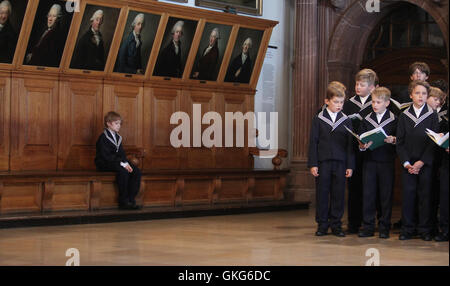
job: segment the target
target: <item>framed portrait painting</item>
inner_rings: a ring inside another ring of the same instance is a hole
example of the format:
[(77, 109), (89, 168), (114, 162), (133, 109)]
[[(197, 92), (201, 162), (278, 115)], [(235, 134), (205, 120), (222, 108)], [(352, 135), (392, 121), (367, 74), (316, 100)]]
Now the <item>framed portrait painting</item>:
[(11, 64), (13, 60), (15, 52), (25, 13), (28, 4), (28, 0), (20, 0), (14, 1), (4, 0), (0, 0), (0, 64)]
[(240, 28), (236, 40), (228, 67), (225, 79), (225, 82), (248, 84), (250, 81), (261, 43), (264, 34), (264, 30), (260, 30), (245, 28)]
[(142, 75), (145, 73), (149, 58), (151, 53), (161, 17), (161, 15), (140, 12), (131, 10), (128, 15), (128, 16), (118, 54), (114, 68), (114, 72), (121, 73)]
[(197, 27), (198, 21), (194, 20), (180, 18), (171, 16), (168, 20), (156, 64), (154, 69), (153, 76), (158, 76), (168, 78), (182, 78), (187, 59)]
[(23, 61), (23, 65), (50, 67), (59, 67), (73, 17), (74, 12), (68, 12), (66, 8), (66, 1), (44, 0), (40, 0), (38, 6), (27, 48)]
[(227, 6), (228, 7), (232, 7), (237, 13), (242, 13), (251, 15), (262, 16), (262, 5), (263, 1), (261, 0), (203, 0), (196, 0), (195, 3), (198, 6), (217, 9), (222, 10), (227, 10)]
[(84, 13), (80, 27), (75, 47), (70, 64), (70, 69), (76, 69), (98, 71), (104, 71), (109, 52), (117, 25), (120, 12), (120, 8), (109, 7), (87, 4)]
[(216, 81), (230, 37), (232, 26), (207, 22), (205, 25), (196, 56), (190, 78), (195, 80), (210, 81)]

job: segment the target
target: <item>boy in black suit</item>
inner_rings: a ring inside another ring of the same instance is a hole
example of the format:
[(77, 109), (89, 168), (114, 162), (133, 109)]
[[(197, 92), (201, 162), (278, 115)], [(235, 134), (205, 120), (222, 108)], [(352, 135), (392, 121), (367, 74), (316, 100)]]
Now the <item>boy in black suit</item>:
[[(371, 104), (371, 92), (374, 90), (377, 83), (377, 75), (372, 69), (364, 69), (356, 74), (355, 79), (356, 83), (355, 88), (356, 95), (345, 102), (343, 109), (343, 112), (352, 119), (353, 128), (357, 131), (359, 130), (361, 121), (372, 111)], [(349, 179), (348, 210), (348, 233), (358, 233), (360, 227), (362, 222), (362, 198), (363, 188), (362, 183), (363, 156), (359, 151), (359, 146), (357, 140), (353, 140), (353, 151), (356, 156), (355, 162), (356, 162), (353, 176)]]
[[(439, 223), (441, 232), (434, 237), (435, 241), (440, 242), (449, 241), (448, 232), (449, 203), (449, 154), (449, 147), (442, 153), (442, 162), (440, 172), (440, 219)], [(441, 121), (440, 130), (444, 134), (449, 132), (449, 126), (448, 121)], [(447, 118), (448, 116), (448, 109), (447, 111)]]
[[(427, 81), (429, 76), (430, 76), (430, 67), (424, 62), (414, 62), (409, 66), (409, 70), (410, 82), (421, 80), (419, 81)], [(411, 102), (410, 95), (408, 90), (404, 90), (397, 98), (397, 99), (400, 103), (404, 103)]]
[(390, 103), (390, 98), (391, 94), (390, 90), (384, 87), (378, 87), (372, 93), (372, 107), (373, 111), (365, 117), (360, 126), (359, 134), (369, 131), (376, 128), (382, 128), (388, 136), (385, 140), (386, 144), (373, 150), (368, 149), (372, 143), (360, 144), (360, 150), (364, 151), (363, 178), (363, 229), (358, 233), (359, 237), (369, 237), (374, 236), (377, 205), (377, 191), (379, 191), (379, 204), (381, 207), (381, 213), (379, 217), (379, 237), (384, 239), (389, 238), (389, 233), (391, 226), (392, 202), (395, 174), (395, 143), (396, 139), (395, 135), (397, 126), (397, 120), (394, 114), (387, 109)]
[[(425, 132), (427, 128), (437, 133), (439, 129), (439, 121), (437, 113), (430, 108), (426, 103), (430, 88), (429, 83), (422, 81), (415, 81), (409, 84), (410, 97), (414, 103), (400, 115), (398, 123), (397, 134), (397, 151), (400, 161), (404, 168), (402, 172), (403, 193), (402, 196), (402, 228), (399, 240), (407, 240), (412, 238), (417, 226), (417, 230), (423, 240), (428, 241), (432, 240), (431, 200), (432, 166), (434, 157), (435, 145), (428, 137)], [(418, 223), (415, 219), (415, 205), (417, 199), (418, 205)]]
[(121, 116), (117, 113), (112, 111), (107, 113), (104, 119), (105, 130), (99, 137), (96, 144), (96, 153), (95, 162), (96, 166), (99, 171), (108, 171), (117, 173), (116, 179), (117, 181), (119, 192), (119, 209), (139, 209), (140, 207), (136, 205), (135, 198), (139, 191), (141, 178), (141, 173), (139, 169), (131, 163), (127, 161), (126, 155), (122, 145), (122, 138), (118, 133), (120, 129), (122, 121)]
[(342, 230), (342, 225), (341, 220), (344, 212), (345, 200), (345, 186), (346, 178), (351, 177), (354, 167), (354, 156), (351, 135), (344, 127), (352, 129), (352, 124), (350, 119), (346, 115), (341, 112), (345, 97), (345, 92), (341, 89), (328, 85), (325, 102), (328, 107), (313, 118), (310, 137), (308, 165), (312, 174), (316, 179), (316, 221), (319, 226), (315, 236), (325, 236), (330, 226), (333, 234), (339, 237), (346, 236)]
[[(432, 231), (433, 235), (437, 235), (439, 228), (438, 218), (439, 200), (440, 176), (439, 171), (441, 167), (442, 163), (442, 158), (446, 156), (446, 155), (441, 148), (435, 148), (435, 155), (433, 165), (432, 176), (431, 199), (432, 204), (431, 213), (433, 229)], [(428, 106), (439, 114), (439, 110), (444, 102), (446, 95), (438, 88), (431, 86), (429, 95), (427, 101)], [(447, 122), (439, 115), (439, 125), (441, 130), (441, 126)]]

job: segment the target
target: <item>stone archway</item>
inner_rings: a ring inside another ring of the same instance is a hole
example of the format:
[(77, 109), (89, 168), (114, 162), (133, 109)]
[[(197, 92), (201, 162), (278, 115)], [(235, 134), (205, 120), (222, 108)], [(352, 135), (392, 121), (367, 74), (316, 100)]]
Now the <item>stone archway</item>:
[(365, 4), (368, 0), (357, 0), (348, 5), (343, 12), (333, 31), (329, 42), (327, 54), (327, 60), (328, 78), (331, 80), (338, 80), (342, 82), (347, 86), (353, 86), (353, 76), (357, 71), (362, 63), (363, 55), (368, 38), (370, 34), (379, 21), (385, 17), (395, 6), (403, 2), (411, 3), (423, 9), (434, 18), (441, 31), (445, 41), (448, 55), (449, 32), (448, 27), (448, 1), (414, 0), (394, 0), (387, 2), (382, 1), (380, 7), (380, 12), (376, 12), (368, 13), (365, 8)]

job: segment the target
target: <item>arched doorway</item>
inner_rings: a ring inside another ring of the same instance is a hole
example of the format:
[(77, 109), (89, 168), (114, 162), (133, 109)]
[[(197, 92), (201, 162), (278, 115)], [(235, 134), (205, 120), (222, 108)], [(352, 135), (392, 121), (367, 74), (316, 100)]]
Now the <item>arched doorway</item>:
[(390, 13), (383, 18), (373, 30), (367, 41), (362, 66), (375, 70), (380, 78), (380, 83), (384, 86), (388, 87), (392, 92), (394, 97), (406, 89), (409, 82), (408, 68), (410, 64), (417, 61), (426, 62), (430, 67), (431, 73), (429, 79), (430, 82), (437, 79), (446, 79), (448, 71), (448, 61), (444, 37), (433, 18), (424, 10), (415, 5), (408, 3), (400, 3), (392, 8)]
[[(386, 60), (378, 59), (369, 61), (367, 56), (367, 47), (373, 34), (381, 24), (386, 19), (399, 9), (400, 11), (406, 7), (420, 11), (428, 15), (426, 20), (433, 23), (433, 27), (439, 31), (444, 41), (444, 49), (440, 51), (439, 58), (444, 57), (448, 64), (448, 23), (446, 22), (448, 18), (448, 1), (404, 0), (381, 1), (380, 12), (368, 13), (365, 9), (366, 0), (358, 0), (351, 3), (344, 11), (333, 32), (329, 42), (327, 65), (329, 80), (340, 80), (352, 91), (354, 85), (353, 78), (357, 71), (363, 67), (371, 67), (379, 74), (381, 68), (381, 81), (383, 85), (383, 78), (387, 83), (392, 84), (397, 80), (402, 84), (407, 83), (408, 79), (407, 73), (409, 64), (413, 58), (419, 60), (425, 61), (430, 58), (430, 52), (424, 53), (423, 50), (417, 49), (414, 51), (415, 55), (405, 59), (402, 52), (403, 48), (390, 51), (391, 58), (403, 58), (405, 63), (401, 65), (390, 63)], [(436, 71), (435, 76), (443, 76), (448, 70), (444, 63), (439, 64), (433, 59), (433, 65)], [(389, 74), (382, 72), (383, 69), (387, 70), (389, 67), (393, 70)], [(436, 55), (431, 52), (431, 58), (435, 59)], [(407, 66), (402, 71), (402, 66)], [(392, 77), (395, 72), (396, 77)], [(406, 73), (404, 77), (401, 75)]]

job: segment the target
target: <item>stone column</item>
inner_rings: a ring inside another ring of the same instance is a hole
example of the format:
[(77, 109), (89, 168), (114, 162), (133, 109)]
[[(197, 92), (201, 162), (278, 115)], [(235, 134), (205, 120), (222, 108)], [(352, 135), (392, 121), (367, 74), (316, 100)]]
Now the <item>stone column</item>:
[(291, 173), (289, 179), (287, 197), (295, 201), (310, 202), (314, 201), (314, 181), (306, 166), (308, 155), (308, 151), (310, 127), (312, 118), (317, 111), (319, 106), (318, 97), (318, 74), (319, 54), (318, 50), (319, 46), (318, 39), (318, 5), (316, 0), (296, 0), (296, 7), (295, 55), (295, 63), (293, 77), (293, 86), (292, 111), (291, 136), (292, 140)]

